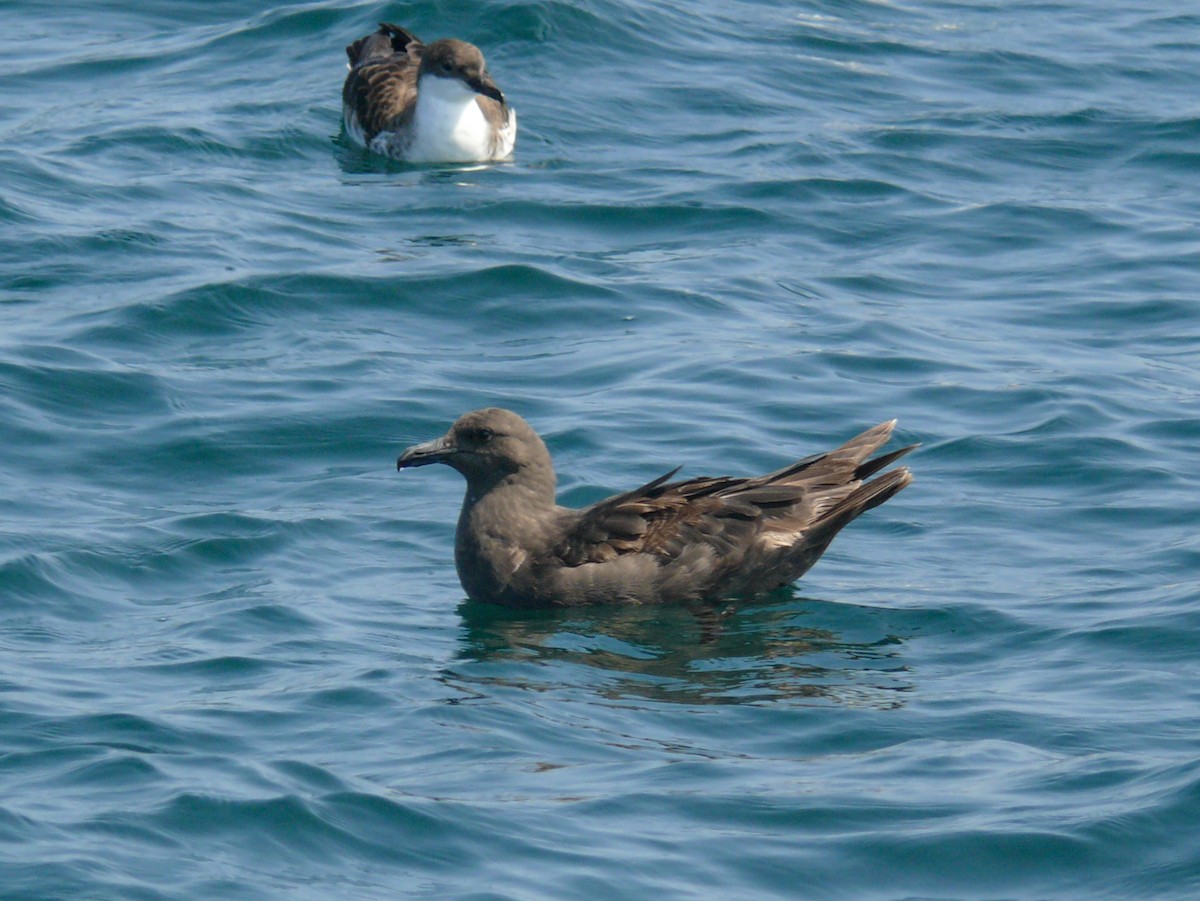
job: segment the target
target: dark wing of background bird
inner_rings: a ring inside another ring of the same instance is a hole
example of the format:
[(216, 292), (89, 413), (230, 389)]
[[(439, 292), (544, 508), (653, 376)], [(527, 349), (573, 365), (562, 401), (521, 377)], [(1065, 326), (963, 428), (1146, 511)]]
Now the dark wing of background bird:
[(351, 68), (343, 87), (343, 101), (348, 110), (352, 111), (368, 142), (381, 131), (393, 129), (406, 114), (411, 116), (417, 89), (417, 76), (424, 45), (410, 31), (388, 23), (381, 23), (379, 31), (357, 40), (346, 48)]

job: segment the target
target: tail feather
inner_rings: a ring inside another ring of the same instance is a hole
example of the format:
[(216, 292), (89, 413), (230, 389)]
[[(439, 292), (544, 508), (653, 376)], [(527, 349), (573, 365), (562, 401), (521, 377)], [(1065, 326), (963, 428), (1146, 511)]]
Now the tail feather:
[(847, 522), (885, 502), (912, 482), (913, 478), (910, 470), (906, 467), (900, 467), (860, 486), (834, 507), (828, 514), (829, 519), (848, 515)]
[(865, 481), (903, 456), (920, 446), (919, 444), (913, 444), (866, 461), (855, 470), (854, 477), (861, 481)]
[(887, 473), (874, 480), (861, 485), (826, 512), (802, 534), (802, 540), (793, 547), (802, 568), (790, 576), (789, 582), (797, 578), (820, 558), (838, 533), (861, 514), (887, 501), (912, 481), (911, 471), (903, 467)]
[(405, 53), (409, 44), (421, 42), (413, 34), (405, 29), (390, 23), (379, 23), (379, 30), (355, 41), (345, 48), (351, 68), (373, 58), (385, 59), (397, 53)]
[(379, 25), (379, 33), (387, 35), (391, 40), (392, 46), (395, 52), (404, 52), (408, 45), (412, 43), (420, 43), (419, 39), (408, 30), (391, 23), (381, 22)]
[(835, 474), (835, 481), (842, 481), (852, 472), (862, 466), (867, 457), (888, 441), (897, 421), (891, 420), (871, 428), (851, 439), (835, 450), (805, 458), (764, 477), (762, 481), (787, 483), (808, 481), (817, 476)]

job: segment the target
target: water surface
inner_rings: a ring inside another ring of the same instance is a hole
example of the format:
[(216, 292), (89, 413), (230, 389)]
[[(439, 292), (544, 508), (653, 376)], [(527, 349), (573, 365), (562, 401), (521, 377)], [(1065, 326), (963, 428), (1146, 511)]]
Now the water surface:
[[(1200, 17), (1167, 3), (502, 2), (486, 4), (13, 2), (7, 9), (0, 87), (0, 581), (0, 896), (13, 899), (520, 898), (1192, 899), (1200, 890), (1200, 590), (1196, 513), (1200, 383), (1195, 65)], [(464, 602), (450, 556), (461, 481), (449, 470), (393, 471), (401, 447), (439, 434), (459, 412), (490, 403), (516, 408), (548, 438), (565, 503), (584, 504), (683, 465), (685, 475), (761, 473), (897, 416), (899, 442), (920, 442), (913, 487), (851, 526), (801, 583), (755, 603), (516, 614)], [(516, 159), (488, 167), (410, 167), (368, 155), (339, 136), (343, 47), (382, 20), (478, 42), (521, 119)]]

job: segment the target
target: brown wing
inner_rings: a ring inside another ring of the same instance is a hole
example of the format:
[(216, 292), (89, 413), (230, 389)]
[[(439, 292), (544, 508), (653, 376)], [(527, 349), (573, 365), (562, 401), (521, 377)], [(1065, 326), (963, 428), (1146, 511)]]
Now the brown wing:
[(861, 434), (833, 452), (811, 456), (768, 475), (750, 479), (727, 477), (705, 478), (669, 483), (671, 472), (639, 488), (584, 509), (554, 552), (567, 567), (607, 561), (626, 554), (651, 554), (666, 563), (697, 544), (708, 545), (719, 557), (741, 557), (753, 546), (764, 542), (777, 548), (791, 547), (811, 529), (830, 537), (857, 515), (881, 503), (908, 483), (908, 470), (898, 470), (866, 484), (862, 481), (912, 449), (907, 447), (871, 460), (866, 458), (887, 440), (895, 423), (886, 423)]
[(741, 545), (760, 528), (760, 519), (769, 510), (794, 504), (798, 491), (767, 486), (754, 491), (749, 488), (753, 480), (730, 478), (700, 478), (668, 484), (671, 472), (639, 488), (586, 508), (555, 550), (555, 556), (568, 566), (607, 561), (626, 554), (648, 554), (659, 557), (664, 563), (679, 556), (685, 548), (703, 542), (722, 555)]
[(353, 115), (367, 142), (380, 132), (395, 128), (405, 116), (411, 115), (416, 96), (417, 77), (423, 44), (407, 30), (387, 23), (381, 23), (379, 31), (358, 40), (345, 48), (351, 65), (343, 87), (343, 101), (347, 115)]

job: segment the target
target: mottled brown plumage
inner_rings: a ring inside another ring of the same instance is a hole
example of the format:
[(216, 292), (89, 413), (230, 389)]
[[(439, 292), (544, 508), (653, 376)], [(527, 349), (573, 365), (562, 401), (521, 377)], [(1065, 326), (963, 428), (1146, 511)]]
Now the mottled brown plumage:
[[(467, 161), (502, 158), (512, 151), (517, 119), (487, 70), (482, 53), (471, 43), (447, 38), (425, 45), (405, 28), (382, 22), (378, 31), (357, 40), (346, 48), (350, 69), (343, 86), (343, 113), (347, 132), (370, 149), (401, 159)], [(426, 134), (421, 134), (421, 117), (434, 118), (436, 114), (419, 111), (421, 86), (439, 82), (459, 82), (472, 96), (464, 96), (464, 102), (471, 101), (480, 113), (478, 128), (487, 130), (476, 140), (456, 142), (446, 135), (432, 135), (438, 124), (425, 125)]]
[(509, 411), (491, 407), (461, 416), (443, 438), (407, 449), (397, 461), (398, 469), (444, 462), (465, 475), (468, 484), (456, 536), (455, 560), (461, 581), (470, 598), (517, 607), (570, 606), (591, 603), (652, 603), (757, 594), (789, 584), (815, 563), (841, 528), (865, 511), (886, 501), (912, 480), (904, 467), (870, 478), (913, 448), (908, 447), (868, 459), (889, 438), (895, 422), (875, 426), (833, 451), (807, 458), (758, 478), (717, 477), (672, 482), (673, 471), (638, 488), (577, 511), (556, 505), (554, 470), (546, 446), (523, 419)]

